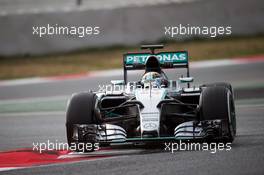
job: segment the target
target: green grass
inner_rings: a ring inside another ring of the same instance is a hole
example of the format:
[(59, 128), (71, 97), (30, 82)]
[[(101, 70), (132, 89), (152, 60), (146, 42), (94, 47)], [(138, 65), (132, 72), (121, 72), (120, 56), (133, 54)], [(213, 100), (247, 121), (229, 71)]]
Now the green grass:
[[(69, 53), (41, 56), (26, 56), (4, 57), (0, 57), (0, 79), (8, 79), (43, 76), (52, 76), (70, 74), (83, 73), (94, 70), (102, 70), (116, 68), (121, 68), (122, 64), (122, 57), (123, 53), (134, 51), (140, 51), (138, 47), (116, 47), (93, 49), (89, 49), (77, 51)], [(189, 53), (191, 61), (210, 59), (232, 58), (237, 57), (264, 54), (264, 36), (253, 36), (249, 37), (237, 37), (214, 40), (197, 40), (181, 42), (166, 42), (164, 51), (187, 50)]]

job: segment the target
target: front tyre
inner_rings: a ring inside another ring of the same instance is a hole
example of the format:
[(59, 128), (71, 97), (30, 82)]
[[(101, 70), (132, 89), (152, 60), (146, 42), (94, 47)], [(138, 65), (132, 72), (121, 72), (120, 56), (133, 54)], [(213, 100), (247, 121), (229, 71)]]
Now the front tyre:
[[(77, 144), (76, 140), (74, 137), (74, 125), (77, 124), (96, 124), (95, 116), (94, 114), (94, 110), (96, 98), (95, 94), (88, 92), (84, 92), (73, 95), (68, 104), (66, 115), (66, 124), (67, 140), (70, 147), (73, 144)], [(93, 151), (93, 146), (91, 150), (83, 150), (86, 151)], [(94, 144), (92, 140), (90, 143), (93, 144)], [(89, 143), (88, 139), (87, 143)], [(86, 143), (81, 143), (84, 144)], [(81, 150), (76, 150), (79, 151)]]
[(201, 107), (201, 120), (215, 120), (219, 119), (223, 121), (225, 125), (224, 126), (225, 136), (224, 141), (227, 142), (233, 142), (236, 132), (236, 121), (235, 108), (233, 96), (229, 88), (227, 88), (224, 86), (210, 86), (205, 88), (202, 92)]

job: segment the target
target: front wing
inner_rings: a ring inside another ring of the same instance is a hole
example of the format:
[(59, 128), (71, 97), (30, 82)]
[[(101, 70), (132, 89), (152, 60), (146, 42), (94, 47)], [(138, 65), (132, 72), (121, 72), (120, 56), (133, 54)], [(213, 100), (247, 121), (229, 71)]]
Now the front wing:
[(182, 123), (175, 127), (174, 133), (166, 136), (154, 137), (138, 137), (128, 138), (125, 130), (121, 127), (116, 125), (108, 124), (97, 125), (93, 124), (78, 124), (74, 125), (73, 139), (77, 142), (84, 142), (113, 143), (136, 142), (134, 143), (140, 142), (155, 141), (182, 140), (221, 140), (227, 137), (227, 133), (225, 130), (226, 121), (220, 120), (209, 120), (205, 121), (190, 121)]

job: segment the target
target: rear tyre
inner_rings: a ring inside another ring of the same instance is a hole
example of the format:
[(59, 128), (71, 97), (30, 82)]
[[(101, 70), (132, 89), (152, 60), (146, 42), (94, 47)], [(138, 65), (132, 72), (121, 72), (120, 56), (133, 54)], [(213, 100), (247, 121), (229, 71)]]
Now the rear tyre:
[[(73, 95), (69, 102), (66, 114), (66, 124), (67, 140), (70, 147), (75, 142), (73, 138), (73, 132), (75, 123), (76, 124), (96, 124), (94, 112), (95, 103), (96, 97), (95, 99), (95, 94), (86, 92), (82, 93), (80, 93)], [(91, 150), (83, 150), (86, 151), (93, 151), (93, 149)]]
[(224, 124), (225, 127), (223, 128), (226, 133), (227, 138), (226, 136), (224, 139), (225, 142), (232, 142), (234, 139), (236, 132), (236, 123), (235, 108), (233, 96), (230, 90), (224, 86), (209, 86), (202, 91), (201, 108), (201, 120), (214, 120), (219, 119), (223, 121), (224, 121), (225, 125)]

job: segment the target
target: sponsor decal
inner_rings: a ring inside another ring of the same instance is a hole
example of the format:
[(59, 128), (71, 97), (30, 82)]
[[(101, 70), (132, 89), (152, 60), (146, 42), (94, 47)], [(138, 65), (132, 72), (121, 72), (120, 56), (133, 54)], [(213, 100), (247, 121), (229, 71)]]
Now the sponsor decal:
[(153, 55), (149, 53), (144, 53), (126, 54), (125, 57), (125, 62), (127, 65), (132, 64), (145, 64), (147, 60), (150, 56), (155, 56), (159, 60), (161, 64), (168, 63), (186, 63), (188, 58), (187, 53), (188, 52), (170, 52), (164, 53), (166, 52), (163, 52)]
[(157, 125), (154, 123), (147, 123), (142, 126), (146, 129), (153, 129), (157, 128)]

